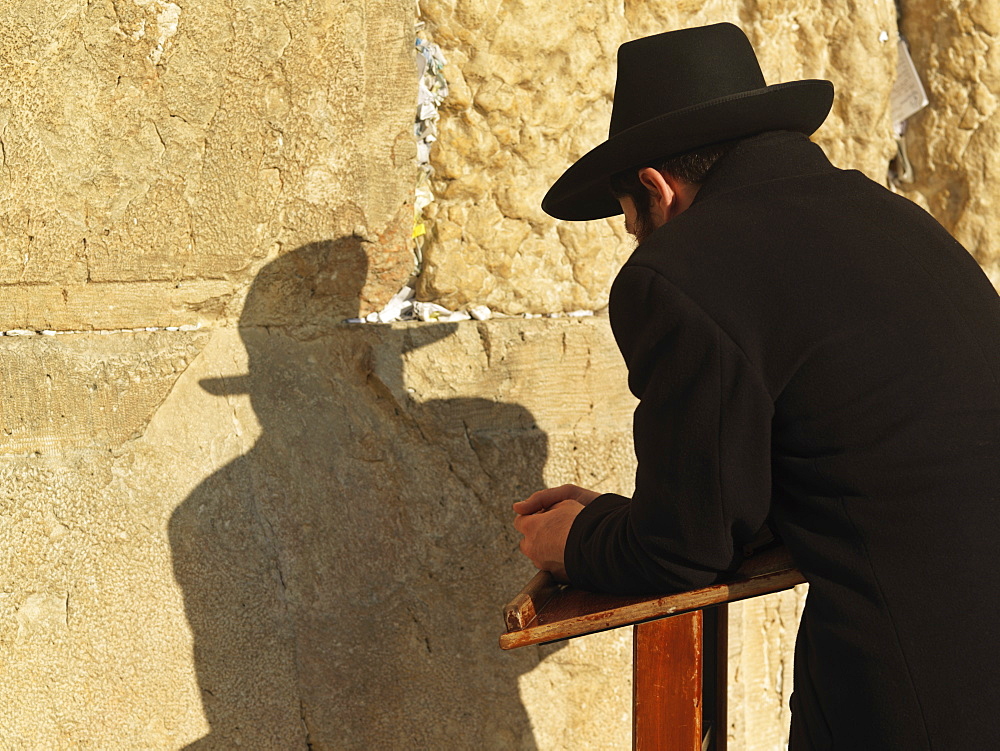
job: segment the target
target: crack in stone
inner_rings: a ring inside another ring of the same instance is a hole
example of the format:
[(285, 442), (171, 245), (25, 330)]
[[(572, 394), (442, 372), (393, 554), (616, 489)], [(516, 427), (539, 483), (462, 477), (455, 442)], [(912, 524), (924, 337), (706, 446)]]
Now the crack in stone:
[(203, 345), (185, 363), (184, 367), (178, 372), (170, 385), (166, 390), (163, 396), (150, 412), (148, 417), (132, 434), (123, 444), (137, 440), (143, 436), (146, 430), (156, 417), (159, 411), (169, 398), (175, 389), (178, 382), (184, 374), (198, 358), (203, 350)]
[[(176, 332), (190, 332), (200, 330), (202, 324), (187, 324), (162, 327), (153, 326), (118, 329), (57, 330), (45, 329), (38, 330), (28, 329), (15, 329), (0, 331), (0, 336), (33, 336), (37, 335), (48, 336), (91, 334), (105, 335), (122, 334), (128, 334), (165, 331)], [(67, 293), (63, 289), (63, 296), (67, 298)]]
[(304, 701), (300, 698), (299, 704), (301, 720), (305, 734), (306, 748), (311, 751), (314, 747), (311, 737), (311, 731), (309, 725)]

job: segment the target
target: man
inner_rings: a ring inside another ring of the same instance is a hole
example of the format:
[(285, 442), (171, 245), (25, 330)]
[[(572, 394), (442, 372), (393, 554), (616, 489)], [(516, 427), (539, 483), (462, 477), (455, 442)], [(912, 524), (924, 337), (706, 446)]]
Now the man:
[(640, 243), (614, 282), (610, 299), (611, 325), (629, 371), (629, 387), (640, 401), (633, 420), (638, 470), (632, 499), (568, 486), (542, 491), (515, 505), (523, 551), (536, 565), (579, 587), (622, 593), (663, 593), (708, 585), (739, 566), (742, 547), (766, 526), (780, 536), (811, 585), (796, 644), (790, 749), (1000, 749), (1000, 565), (1000, 300), (971, 256), (922, 210), (853, 171), (838, 170), (808, 138), (830, 111), (832, 84), (808, 80), (766, 87), (747, 37), (729, 24), (659, 34), (621, 46), (610, 138), (576, 162), (549, 190), (542, 207), (558, 219), (587, 220), (622, 214)]

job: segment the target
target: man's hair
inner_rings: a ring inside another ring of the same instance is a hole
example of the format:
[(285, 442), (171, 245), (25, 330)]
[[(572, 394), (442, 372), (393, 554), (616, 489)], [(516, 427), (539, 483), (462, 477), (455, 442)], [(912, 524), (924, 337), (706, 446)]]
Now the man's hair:
[(647, 191), (638, 178), (638, 172), (645, 167), (651, 167), (659, 171), (668, 173), (679, 180), (695, 185), (701, 185), (716, 162), (730, 150), (739, 140), (732, 140), (707, 146), (682, 154), (631, 168), (615, 174), (610, 179), (610, 190), (616, 198), (629, 197), (640, 211), (648, 207)]

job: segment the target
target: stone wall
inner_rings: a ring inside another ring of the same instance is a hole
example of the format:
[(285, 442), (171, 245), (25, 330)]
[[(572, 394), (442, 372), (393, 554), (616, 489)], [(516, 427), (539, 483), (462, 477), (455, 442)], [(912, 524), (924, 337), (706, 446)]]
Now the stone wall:
[(908, 151), (914, 170), (914, 182), (898, 186), (899, 191), (929, 210), (948, 230), (974, 254), (995, 285), (1000, 289), (1000, 205), (996, 185), (1000, 164), (1000, 6), (990, 0), (959, 3), (933, 0), (902, 0), (902, 31), (908, 40), (914, 62), (928, 92), (929, 106), (909, 120), (906, 136)]
[[(510, 504), (538, 487), (565, 482), (629, 493), (633, 463), (629, 433), (632, 398), (605, 318), (517, 318), (444, 324), (353, 325), (341, 321), (379, 309), (416, 271), (409, 243), (413, 217), (414, 7), (386, 0), (223, 0), (58, 0), (16, 3), (0, 19), (0, 332), (0, 380), (0, 748), (388, 748), (605, 749), (630, 747), (630, 635), (616, 632), (509, 654), (498, 651), (499, 607), (531, 574), (510, 525)], [(447, 58), (452, 93), (443, 110), (421, 296), (454, 308), (483, 303), (498, 311), (558, 314), (604, 307), (611, 278), (630, 249), (619, 220), (575, 225), (551, 221), (537, 206), (550, 180), (606, 134), (617, 44), (634, 36), (722, 19), (741, 23), (755, 42), (768, 81), (828, 76), (840, 92), (833, 115), (816, 137), (836, 160), (883, 180), (893, 147), (886, 109), (895, 56), (894, 8), (882, 0), (825, 5), (816, 0), (577, 3), (422, 0), (422, 19)], [(908, 2), (903, 19), (939, 110), (912, 122), (913, 191), (993, 264), (988, 191), (967, 189), (965, 203), (942, 199), (988, 178), (993, 57), (975, 58), (976, 109), (959, 116), (966, 67), (940, 52), (970, 41), (993, 51), (986, 1), (967, 19), (948, 4)], [(730, 735), (733, 749), (779, 749), (786, 735), (792, 642), (802, 591), (731, 608)], [(953, 145), (936, 119), (971, 123), (968, 148)]]
[[(210, 332), (5, 338), (5, 386), (38, 397), (39, 422), (54, 422), (65, 412), (87, 413), (95, 430), (88, 445), (41, 439), (33, 446), (5, 444), (0, 474), (0, 527), (5, 555), (0, 601), (2, 664), (0, 735), (3, 748), (178, 748), (198, 740), (198, 748), (315, 749), (428, 748), (612, 748), (628, 737), (628, 640), (621, 634), (604, 634), (569, 647), (529, 648), (510, 655), (497, 649), (500, 605), (532, 575), (510, 527), (510, 503), (564, 476), (629, 492), (629, 397), (604, 389), (624, 377), (604, 321), (560, 321), (340, 327), (317, 333), (286, 326), (223, 328)], [(285, 254), (257, 278), (249, 302), (284, 293), (289, 266), (310, 265), (315, 248)], [(149, 397), (114, 386), (139, 381), (135, 354), (155, 345), (157, 338), (169, 372), (149, 378)], [(98, 380), (106, 394), (89, 402), (74, 390), (72, 379)], [(564, 713), (551, 713), (552, 698), (575, 686)], [(563, 368), (541, 366), (551, 352), (562, 352)]]
[[(0, 747), (13, 749), (94, 748), (546, 748), (614, 745), (628, 735), (628, 638), (604, 634), (573, 646), (499, 652), (500, 607), (531, 574), (510, 526), (510, 503), (549, 483), (570, 480), (630, 491), (629, 397), (605, 320), (522, 321), (397, 327), (342, 325), (343, 320), (381, 307), (415, 271), (409, 238), (413, 220), (414, 8), (393, 2), (227, 2), (99, 1), (19, 4), (0, 18), (0, 333), (0, 507)], [(573, 682), (578, 690), (562, 714), (548, 712), (556, 686)], [(592, 718), (597, 704), (608, 709), (610, 721)]]
[(882, 183), (894, 149), (887, 107), (887, 92), (895, 71), (895, 10), (891, 0), (860, 0), (832, 5), (821, 0), (706, 0), (691, 2), (612, 2), (608, 0), (580, 3), (421, 0), (421, 8), (449, 62), (445, 70), (452, 91), (443, 111), (440, 142), (433, 154), (439, 202), (430, 214), (433, 222), (421, 292), (455, 308), (480, 302), (509, 313), (603, 308), (611, 280), (631, 249), (620, 218), (577, 224), (557, 222), (543, 213), (539, 205), (544, 192), (570, 163), (606, 138), (614, 86), (616, 46), (632, 38), (688, 26), (725, 21), (740, 24), (754, 43), (768, 83), (804, 78), (829, 78), (838, 90), (833, 113), (815, 137), (838, 165), (862, 169)]
[(352, 235), (368, 242), (369, 275), (361, 296), (364, 306), (380, 306), (413, 272), (409, 249), (412, 160), (412, 9), (389, 1), (359, 0), (346, 8), (321, 0), (291, 5), (264, 0), (176, 3), (160, 0), (57, 0), (51, 3), (21, 2), (0, 17), (0, 131), (3, 135), (0, 193), (0, 284), (6, 285), (0, 313), (5, 329), (77, 329), (165, 326), (235, 320), (246, 285), (266, 258), (310, 242)]

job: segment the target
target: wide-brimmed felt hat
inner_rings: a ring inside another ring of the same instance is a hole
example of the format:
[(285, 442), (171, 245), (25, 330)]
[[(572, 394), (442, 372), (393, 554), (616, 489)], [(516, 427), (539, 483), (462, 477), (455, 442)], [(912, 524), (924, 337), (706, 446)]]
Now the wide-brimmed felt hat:
[(810, 79), (767, 86), (752, 46), (743, 31), (731, 23), (718, 24), (668, 32), (628, 42), (619, 47), (616, 85), (608, 140), (585, 154), (565, 171), (544, 196), (541, 208), (553, 217), (566, 220), (592, 220), (622, 214), (620, 205), (610, 191), (609, 180), (613, 174), (717, 143), (747, 137), (770, 130), (788, 130), (811, 134), (822, 124), (832, 107), (833, 85), (830, 81)]

